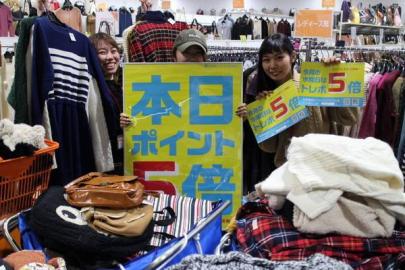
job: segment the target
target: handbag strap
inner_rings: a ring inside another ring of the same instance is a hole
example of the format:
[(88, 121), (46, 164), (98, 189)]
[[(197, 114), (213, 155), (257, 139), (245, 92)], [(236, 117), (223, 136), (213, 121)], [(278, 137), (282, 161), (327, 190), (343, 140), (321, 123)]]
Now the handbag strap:
[(161, 214), (165, 214), (165, 210), (169, 215), (167, 218), (159, 220), (154, 221), (156, 225), (161, 226), (166, 226), (170, 225), (174, 222), (177, 217), (175, 212), (170, 206), (164, 208), (160, 211), (156, 211), (153, 213)]
[(106, 33), (109, 35), (111, 35), (111, 32), (109, 23), (107, 21), (103, 20), (102, 22), (101, 20), (99, 27), (98, 32), (101, 32), (102, 25), (104, 25), (105, 23), (106, 30), (105, 34)]

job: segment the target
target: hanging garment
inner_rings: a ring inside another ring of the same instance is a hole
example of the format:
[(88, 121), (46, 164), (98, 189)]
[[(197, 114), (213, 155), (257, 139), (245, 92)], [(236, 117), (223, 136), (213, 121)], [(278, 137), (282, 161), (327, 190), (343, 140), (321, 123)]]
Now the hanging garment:
[(115, 36), (121, 37), (124, 30), (133, 24), (132, 20), (132, 16), (130, 12), (124, 7), (121, 7), (119, 10), (119, 33)]
[(14, 36), (13, 19), (12, 15), (11, 10), (9, 7), (4, 4), (0, 4), (0, 37), (3, 37)]
[(8, 98), (9, 104), (13, 107), (15, 111), (15, 115), (14, 119), (15, 123), (24, 123), (31, 124), (30, 118), (30, 113), (28, 105), (29, 100), (27, 94), (27, 74), (26, 69), (27, 65), (26, 60), (26, 55), (29, 45), (30, 38), (32, 25), (33, 25), (37, 17), (28, 17), (21, 20), (17, 28), (19, 37), (15, 53), (15, 74), (14, 78)]
[(395, 122), (399, 115), (395, 114), (394, 103), (392, 88), (394, 83), (399, 76), (401, 72), (397, 70), (385, 74), (380, 82), (377, 87), (377, 92), (376, 96), (377, 100), (377, 113), (376, 124), (375, 137), (384, 141), (388, 143), (393, 146), (395, 141)]
[(261, 30), (262, 28), (262, 33), (261, 35), (263, 39), (267, 38), (269, 36), (268, 31), (268, 26), (267, 21), (262, 18), (260, 19), (261, 21), (261, 25), (262, 23)]
[(188, 29), (188, 25), (184, 22), (176, 22), (173, 24), (168, 22), (161, 11), (148, 11), (143, 17), (143, 21), (136, 24), (128, 37), (129, 57), (130, 62), (173, 62), (173, 49), (174, 41), (181, 30)]
[(252, 39), (262, 39), (262, 24), (261, 20), (257, 19), (255, 19), (254, 22), (253, 33), (253, 35)]
[(63, 9), (61, 8), (55, 11), (55, 14), (58, 19), (62, 22), (76, 30), (80, 32), (82, 31), (81, 22), (81, 12), (79, 8), (75, 7), (73, 7), (73, 8), (69, 10), (67, 9)]
[(230, 40), (232, 37), (232, 30), (234, 23), (233, 19), (231, 17), (227, 16), (225, 16), (225, 17), (218, 20), (217, 26), (219, 35), (221, 39), (226, 40)]
[(367, 100), (367, 103), (364, 110), (358, 137), (360, 138), (375, 137), (375, 129), (377, 110), (377, 100), (376, 98), (377, 86), (381, 79), (382, 79), (383, 75), (378, 73), (370, 80), (369, 87), (369, 96)]
[(94, 48), (87, 37), (71, 28), (58, 25), (50, 21), (48, 17), (42, 17), (35, 20), (33, 38), (32, 77), (31, 102), (32, 119), (34, 124), (42, 124), (46, 127), (51, 127), (47, 131), (51, 139), (60, 143), (60, 147), (56, 154), (59, 175), (55, 178), (58, 184), (65, 184), (80, 176), (93, 171), (109, 171), (113, 169), (113, 162), (111, 150), (110, 138), (115, 138), (116, 120), (111, 118), (116, 114), (112, 106), (112, 101)]
[(342, 16), (342, 22), (347, 22), (349, 20), (351, 12), (350, 7), (350, 2), (346, 0), (345, 0), (342, 2), (341, 9), (343, 15)]
[(240, 36), (244, 36), (253, 35), (253, 20), (252, 20), (247, 16), (245, 15), (237, 19), (233, 27), (232, 32), (232, 39), (235, 40), (240, 40)]

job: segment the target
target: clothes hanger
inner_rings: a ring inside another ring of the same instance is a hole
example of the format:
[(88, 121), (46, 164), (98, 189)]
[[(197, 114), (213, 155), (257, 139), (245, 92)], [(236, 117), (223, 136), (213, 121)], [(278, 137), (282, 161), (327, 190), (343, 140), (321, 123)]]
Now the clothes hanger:
[(56, 15), (53, 12), (49, 11), (47, 6), (45, 2), (44, 5), (43, 4), (45, 10), (43, 15), (46, 15), (50, 22), (55, 23), (57, 25), (65, 27), (66, 25), (58, 19)]
[(65, 0), (62, 6), (62, 9), (65, 10), (71, 10), (73, 9), (73, 5), (69, 0)]

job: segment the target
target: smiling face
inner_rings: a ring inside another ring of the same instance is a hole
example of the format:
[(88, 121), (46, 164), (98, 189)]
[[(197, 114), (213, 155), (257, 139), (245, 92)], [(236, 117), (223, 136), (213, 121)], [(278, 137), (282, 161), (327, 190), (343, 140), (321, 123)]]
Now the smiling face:
[(266, 75), (272, 79), (277, 85), (280, 85), (292, 78), (292, 64), (295, 58), (295, 54), (294, 53), (291, 55), (285, 52), (275, 52), (271, 53), (267, 53), (263, 54), (262, 59), (262, 67)]
[(118, 70), (120, 57), (118, 49), (111, 44), (105, 41), (102, 40), (98, 42), (97, 47), (97, 52), (104, 74), (107, 79), (113, 79), (117, 71)]

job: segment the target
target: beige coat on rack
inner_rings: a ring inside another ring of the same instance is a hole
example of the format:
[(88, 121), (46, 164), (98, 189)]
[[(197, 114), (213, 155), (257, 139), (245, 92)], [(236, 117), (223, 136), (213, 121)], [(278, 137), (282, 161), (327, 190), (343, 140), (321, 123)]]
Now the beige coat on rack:
[(80, 32), (82, 31), (81, 22), (81, 12), (79, 8), (75, 7), (71, 8), (73, 9), (66, 9), (60, 8), (57, 10), (55, 12), (56, 17), (61, 21), (76, 30)]

